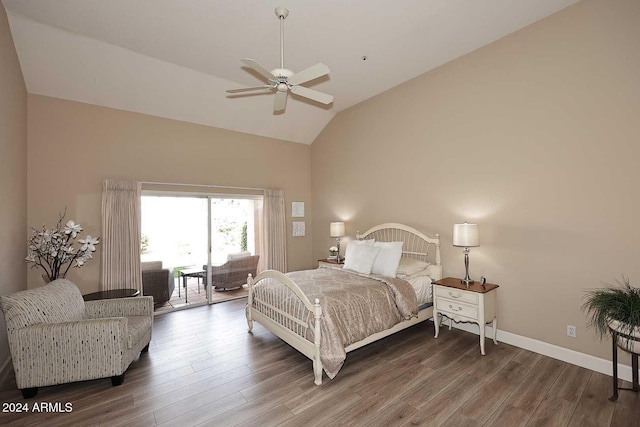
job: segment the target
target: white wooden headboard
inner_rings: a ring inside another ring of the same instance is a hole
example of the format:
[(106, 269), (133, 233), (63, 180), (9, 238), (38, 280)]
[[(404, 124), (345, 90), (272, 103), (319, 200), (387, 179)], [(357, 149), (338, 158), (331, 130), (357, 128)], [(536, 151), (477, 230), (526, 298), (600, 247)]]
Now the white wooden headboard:
[(432, 264), (429, 267), (432, 279), (437, 280), (442, 279), (442, 270), (440, 250), (440, 238), (438, 233), (432, 239), (414, 228), (403, 224), (395, 223), (385, 223), (373, 227), (363, 233), (357, 232), (355, 237), (360, 240), (365, 239), (374, 239), (382, 242), (403, 241), (403, 257), (418, 259)]

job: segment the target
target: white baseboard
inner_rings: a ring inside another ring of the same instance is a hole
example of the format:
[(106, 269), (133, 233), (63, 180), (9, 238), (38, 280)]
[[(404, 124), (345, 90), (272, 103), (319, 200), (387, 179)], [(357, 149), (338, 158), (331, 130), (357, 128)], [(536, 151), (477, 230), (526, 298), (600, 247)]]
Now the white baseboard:
[[(496, 337), (498, 341), (559, 360), (595, 371), (613, 377), (612, 361), (589, 355), (565, 348), (498, 329)], [(628, 382), (632, 381), (632, 367), (618, 363), (618, 377)], [(454, 323), (452, 327), (469, 332), (479, 336), (479, 329), (477, 324), (469, 323)], [(487, 324), (486, 331), (486, 346), (490, 346), (494, 344), (489, 337), (493, 336), (493, 327)], [(448, 319), (443, 322), (448, 326)]]

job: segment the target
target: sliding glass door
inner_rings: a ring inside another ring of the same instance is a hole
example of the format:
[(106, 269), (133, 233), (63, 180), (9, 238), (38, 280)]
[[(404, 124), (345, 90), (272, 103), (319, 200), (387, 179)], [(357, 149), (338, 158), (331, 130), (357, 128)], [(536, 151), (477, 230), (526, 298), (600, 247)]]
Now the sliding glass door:
[[(159, 308), (168, 310), (238, 298), (246, 295), (246, 289), (237, 279), (245, 265), (259, 262), (262, 197), (257, 195), (211, 195), (152, 192), (142, 192), (142, 221), (141, 260), (145, 270), (145, 265), (162, 263), (162, 268), (169, 270), (175, 287), (170, 299)], [(221, 273), (230, 272), (232, 266), (235, 276)], [(241, 258), (241, 262), (231, 261)]]

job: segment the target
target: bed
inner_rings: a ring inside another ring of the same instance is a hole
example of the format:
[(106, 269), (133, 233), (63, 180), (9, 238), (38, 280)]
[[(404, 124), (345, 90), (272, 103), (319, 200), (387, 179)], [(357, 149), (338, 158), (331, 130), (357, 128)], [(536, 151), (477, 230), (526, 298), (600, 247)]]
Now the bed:
[[(396, 223), (386, 223), (374, 227), (361, 234), (357, 233), (354, 246), (374, 246), (396, 245), (401, 241), (400, 265), (420, 265), (422, 273), (413, 274), (400, 278), (336, 268), (321, 268), (284, 274), (274, 270), (268, 270), (248, 279), (249, 291), (246, 312), (249, 331), (253, 329), (253, 321), (257, 322), (312, 360), (315, 385), (322, 385), (323, 369), (331, 379), (336, 376), (349, 352), (433, 317), (433, 307), (424, 294), (418, 302), (420, 292), (413, 284), (413, 276), (429, 276), (429, 289), (431, 280), (438, 280), (442, 278), (439, 234), (432, 238), (411, 227)], [(347, 268), (349, 261), (349, 246), (347, 246)]]

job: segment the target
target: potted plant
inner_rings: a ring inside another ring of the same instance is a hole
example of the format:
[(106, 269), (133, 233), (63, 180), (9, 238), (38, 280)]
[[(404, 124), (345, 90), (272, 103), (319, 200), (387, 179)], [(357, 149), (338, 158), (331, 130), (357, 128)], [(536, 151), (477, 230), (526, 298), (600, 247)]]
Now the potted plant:
[(587, 311), (589, 319), (588, 325), (594, 328), (602, 339), (612, 329), (618, 333), (618, 345), (625, 349), (634, 353), (640, 352), (640, 288), (631, 287), (628, 279), (623, 277), (623, 282), (618, 282), (616, 286), (605, 283), (605, 287), (588, 291), (582, 308)]

